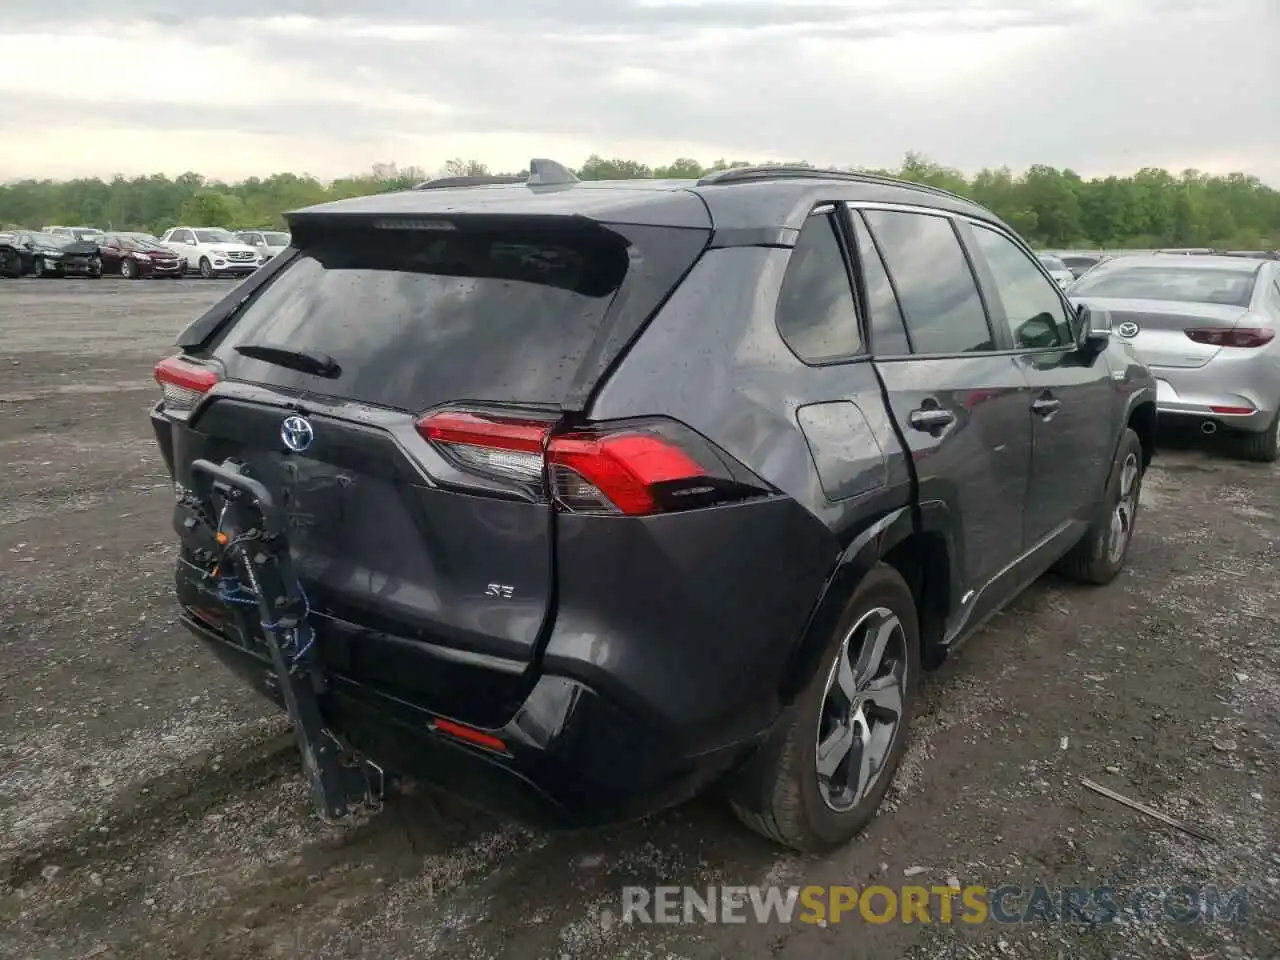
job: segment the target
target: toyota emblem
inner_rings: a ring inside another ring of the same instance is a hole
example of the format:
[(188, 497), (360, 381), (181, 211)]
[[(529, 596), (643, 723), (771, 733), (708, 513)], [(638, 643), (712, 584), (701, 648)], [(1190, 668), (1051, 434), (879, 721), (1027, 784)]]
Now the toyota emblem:
[(1136, 323), (1131, 321), (1127, 321), (1118, 325), (1117, 332), (1119, 336), (1126, 339), (1130, 339), (1136, 336), (1140, 330), (1140, 326)]
[(290, 415), (283, 420), (281, 427), (281, 438), (288, 449), (296, 453), (301, 453), (307, 450), (313, 442), (314, 436), (313, 427), (307, 419), (298, 415)]

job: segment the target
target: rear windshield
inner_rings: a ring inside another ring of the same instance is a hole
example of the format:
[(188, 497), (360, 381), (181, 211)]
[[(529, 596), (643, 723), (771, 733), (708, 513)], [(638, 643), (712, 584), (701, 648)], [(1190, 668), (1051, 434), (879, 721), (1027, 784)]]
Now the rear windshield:
[(1061, 271), (1067, 269), (1063, 261), (1055, 256), (1049, 255), (1040, 255), (1039, 259), (1041, 263), (1047, 270), (1054, 271)]
[(1086, 274), (1070, 289), (1071, 296), (1172, 301), (1246, 307), (1251, 301), (1257, 273), (1256, 269), (1244, 270), (1212, 269), (1172, 266), (1115, 266)]
[[(475, 232), (370, 231), (312, 239), (303, 252), (247, 306), (213, 350), (233, 378), (348, 398), (380, 406), (415, 411), (453, 400), (484, 400), (556, 404), (560, 402), (589, 349), (613, 299), (629, 270), (629, 245), (619, 234), (597, 228), (588, 230)], [(244, 344), (281, 346), (332, 357), (341, 372), (327, 379), (242, 356), (234, 347)]]

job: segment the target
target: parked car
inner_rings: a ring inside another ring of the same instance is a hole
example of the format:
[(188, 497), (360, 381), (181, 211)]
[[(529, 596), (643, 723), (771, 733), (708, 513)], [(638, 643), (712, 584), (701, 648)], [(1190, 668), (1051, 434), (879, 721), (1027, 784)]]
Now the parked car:
[(1216, 256), (1191, 256), (1178, 260), (1157, 256), (1122, 258), (1094, 270), (1068, 289), (1073, 300), (1111, 313), (1117, 337), (1129, 343), (1157, 377), (1160, 418), (1197, 422), (1207, 435), (1223, 428), (1236, 432), (1243, 456), (1268, 463), (1277, 459), (1277, 432), (1280, 427), (1280, 347), (1275, 336), (1280, 323), (1280, 262)]
[(1228, 256), (1252, 259), (1273, 260), (1280, 260), (1280, 251), (1252, 250), (1233, 250), (1231, 251), (1224, 251), (1223, 255)]
[(96, 242), (76, 240), (65, 236), (31, 231), (15, 231), (13, 235), (12, 246), (18, 255), (21, 275), (29, 274), (39, 277), (60, 277), (70, 275), (78, 275), (99, 278), (103, 269)]
[(1038, 259), (1055, 282), (1064, 287), (1074, 281), (1075, 277), (1073, 273), (1062, 260), (1052, 254), (1038, 254)]
[(239, 240), (258, 251), (264, 262), (284, 251), (290, 244), (290, 236), (287, 232), (273, 231), (254, 231), (241, 231), (236, 235)]
[(222, 275), (245, 275), (254, 272), (262, 262), (260, 254), (253, 248), (241, 242), (229, 231), (219, 228), (174, 227), (167, 231), (159, 242), (177, 252), (184, 258), (187, 270), (198, 272), (204, 279)]
[(10, 231), (0, 232), (0, 277), (11, 278), (17, 278), (22, 276), (22, 259), (19, 251), (15, 244), (15, 234)]
[(1099, 264), (1104, 263), (1111, 259), (1108, 255), (1080, 254), (1061, 254), (1057, 256), (1072, 273), (1073, 278), (1077, 279)]
[(1153, 251), (1153, 255), (1165, 255), (1198, 256), (1214, 255), (1218, 252), (1210, 248), (1165, 248)]
[(105, 236), (99, 245), (104, 273), (118, 274), (127, 279), (147, 277), (181, 277), (185, 272), (186, 264), (180, 254), (156, 241), (143, 239), (131, 234), (113, 233)]
[(87, 227), (45, 226), (41, 232), (74, 240), (100, 243), (105, 232), (97, 228)]
[(151, 413), (156, 441), (176, 487), (177, 596), (187, 629), (292, 716), (319, 812), (336, 817), (371, 789), (354, 767), (339, 765), (338, 742), (379, 766), (438, 784), (491, 811), (565, 825), (611, 821), (665, 806), (719, 783), (749, 826), (795, 849), (832, 848), (857, 834), (876, 812), (902, 758), (920, 677), (1051, 566), (1087, 583), (1108, 583), (1125, 564), (1155, 435), (1155, 383), (1100, 313), (1074, 309), (1027, 245), (989, 210), (935, 188), (869, 175), (781, 167), (732, 169), (697, 180), (581, 184), (562, 165), (535, 159), (528, 183), (420, 189), (322, 204), (289, 215), (295, 253), (277, 258), (192, 322), (155, 372), (163, 394)]

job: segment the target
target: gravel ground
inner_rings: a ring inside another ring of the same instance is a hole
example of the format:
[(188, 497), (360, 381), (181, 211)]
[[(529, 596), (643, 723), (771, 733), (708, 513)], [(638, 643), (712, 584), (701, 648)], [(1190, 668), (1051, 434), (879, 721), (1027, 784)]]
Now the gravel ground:
[[(170, 595), (169, 485), (144, 416), (155, 394), (149, 370), (188, 318), (228, 289), (223, 282), (0, 281), (0, 540), (0, 955), (33, 958), (239, 957), (678, 958), (1184, 958), (1280, 956), (1280, 663), (1276, 468), (1239, 462), (1190, 438), (1163, 450), (1145, 483), (1142, 518), (1128, 571), (1109, 588), (1088, 590), (1046, 578), (929, 679), (914, 740), (890, 803), (863, 837), (838, 854), (814, 859), (786, 855), (742, 830), (714, 797), (613, 830), (551, 834), (503, 824), (425, 789), (406, 792), (366, 821), (331, 829), (312, 820), (284, 722), (235, 682), (176, 625)], [(624, 924), (615, 922), (623, 885), (947, 884), (1046, 886), (1247, 885), (1245, 923), (1040, 922), (1024, 924)], [(1085, 776), (1209, 831), (1216, 843), (1191, 837), (1080, 788)]]

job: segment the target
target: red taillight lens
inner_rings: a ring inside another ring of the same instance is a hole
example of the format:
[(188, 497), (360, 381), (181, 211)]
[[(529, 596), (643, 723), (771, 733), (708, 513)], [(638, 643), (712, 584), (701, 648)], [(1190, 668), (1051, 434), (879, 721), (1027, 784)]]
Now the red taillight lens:
[(1222, 415), (1248, 415), (1255, 412), (1255, 408), (1250, 406), (1210, 406), (1212, 412)]
[(1275, 336), (1274, 330), (1267, 328), (1192, 328), (1185, 331), (1186, 335), (1195, 342), (1214, 346), (1252, 348), (1261, 347), (1271, 342)]
[(570, 434), (553, 438), (547, 453), (551, 485), (556, 499), (574, 512), (618, 512), (630, 515), (638, 515), (660, 511), (658, 492), (663, 484), (698, 480), (708, 474), (704, 468), (676, 445), (650, 434), (622, 432), (617, 434), (591, 435)]
[(449, 455), (459, 467), (498, 479), (527, 484), (542, 484), (544, 463), (543, 451), (551, 424), (543, 422), (498, 418), (475, 413), (449, 411), (430, 415), (417, 422), (418, 432)]
[(764, 484), (720, 455), (704, 440), (682, 426), (667, 421), (612, 425), (555, 435), (549, 422), (496, 417), (472, 412), (447, 411), (429, 415), (417, 422), (418, 433), (431, 442), (460, 469), (490, 479), (514, 482), (535, 490), (571, 512), (636, 516), (702, 506), (768, 492)]
[(154, 369), (154, 375), (162, 390), (165, 408), (175, 412), (186, 412), (191, 410), (202, 396), (221, 379), (216, 371), (187, 361), (180, 357), (169, 357), (157, 363)]

